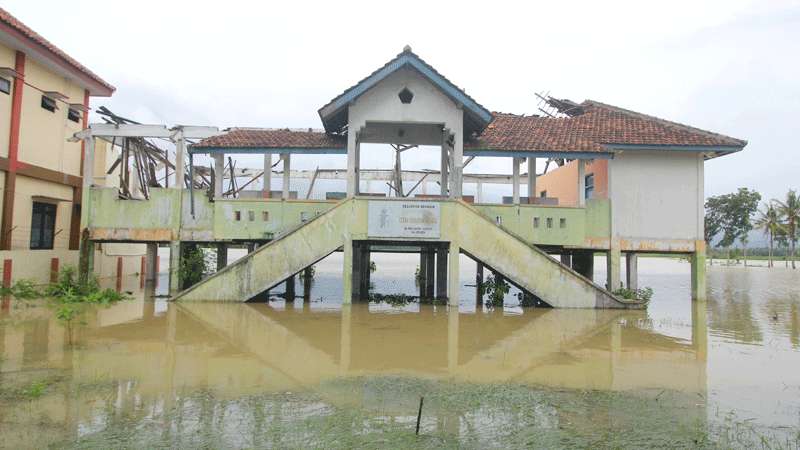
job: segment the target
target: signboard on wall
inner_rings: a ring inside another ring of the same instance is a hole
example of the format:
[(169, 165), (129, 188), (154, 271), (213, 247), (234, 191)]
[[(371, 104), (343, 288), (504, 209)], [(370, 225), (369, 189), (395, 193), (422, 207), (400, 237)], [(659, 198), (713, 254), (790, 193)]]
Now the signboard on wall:
[(439, 238), (441, 222), (440, 204), (435, 202), (372, 201), (368, 203), (368, 236), (382, 238)]

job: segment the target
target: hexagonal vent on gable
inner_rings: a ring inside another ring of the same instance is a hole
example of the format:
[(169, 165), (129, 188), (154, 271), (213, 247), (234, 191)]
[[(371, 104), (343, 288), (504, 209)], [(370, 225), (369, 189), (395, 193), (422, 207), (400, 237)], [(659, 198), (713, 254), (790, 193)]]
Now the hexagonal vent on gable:
[(412, 102), (414, 95), (408, 88), (404, 88), (398, 95), (398, 96), (400, 100), (403, 104), (409, 104)]

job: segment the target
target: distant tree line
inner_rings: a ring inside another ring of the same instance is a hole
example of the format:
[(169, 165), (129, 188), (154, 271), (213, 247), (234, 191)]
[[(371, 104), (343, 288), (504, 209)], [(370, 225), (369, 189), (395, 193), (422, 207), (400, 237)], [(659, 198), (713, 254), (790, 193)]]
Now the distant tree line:
[(773, 199), (764, 203), (760, 209), (761, 196), (758, 192), (745, 188), (739, 188), (737, 192), (707, 198), (705, 205), (705, 239), (710, 249), (717, 238), (716, 247), (726, 251), (729, 260), (731, 256), (731, 247), (738, 242), (741, 246), (745, 265), (747, 265), (748, 235), (754, 229), (761, 229), (767, 238), (768, 245), (767, 249), (768, 267), (774, 267), (773, 259), (777, 248), (779, 254), (790, 257), (792, 269), (795, 269), (796, 246), (798, 239), (798, 227), (800, 223), (800, 198), (795, 190), (789, 190), (784, 200)]

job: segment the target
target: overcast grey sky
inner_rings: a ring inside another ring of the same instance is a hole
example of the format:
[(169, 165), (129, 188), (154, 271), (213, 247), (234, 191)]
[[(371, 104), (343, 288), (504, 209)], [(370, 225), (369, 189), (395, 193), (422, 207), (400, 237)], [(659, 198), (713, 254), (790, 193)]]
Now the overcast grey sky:
[[(800, 124), (800, 1), (690, 0), (665, 1), (453, 2), (414, 1), (394, 2), (250, 2), (58, 1), (6, 0), (3, 7), (117, 87), (114, 97), (93, 102), (143, 122), (227, 126), (321, 127), (316, 109), (399, 53), (405, 44), (492, 111), (536, 114), (536, 91), (576, 100), (593, 99), (748, 140), (745, 152), (706, 163), (706, 194), (713, 195), (745, 186), (760, 190), (767, 197), (782, 196), (789, 187), (800, 188)], [(511, 163), (495, 160), (470, 167), (507, 172)], [(313, 167), (314, 161), (299, 161), (299, 166)]]

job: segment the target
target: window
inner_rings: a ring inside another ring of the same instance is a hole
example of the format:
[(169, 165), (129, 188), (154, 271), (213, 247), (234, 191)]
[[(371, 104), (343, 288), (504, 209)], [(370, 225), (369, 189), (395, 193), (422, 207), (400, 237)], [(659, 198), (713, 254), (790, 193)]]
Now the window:
[(81, 119), (81, 112), (73, 108), (69, 108), (68, 111), (68, 116), (67, 114), (68, 119), (74, 122), (79, 123)]
[(404, 88), (398, 95), (398, 96), (400, 100), (403, 104), (409, 104), (412, 102), (414, 95), (408, 88)]
[(56, 205), (51, 203), (33, 202), (32, 212), (31, 231), (30, 249), (53, 249), (54, 234), (54, 230), (56, 218)]
[(6, 94), (10, 94), (11, 88), (11, 83), (8, 79), (0, 77), (0, 92), (2, 92)]
[(547, 192), (548, 191), (544, 190), (540, 192), (540, 198), (546, 198), (547, 196)]
[(594, 176), (593, 174), (589, 174), (585, 176), (585, 199), (590, 199), (593, 197), (594, 187)]
[(553, 226), (553, 218), (548, 217), (546, 220), (547, 228), (552, 228)]
[(253, 221), (255, 221), (255, 212), (251, 210), (249, 210), (248, 213), (248, 220), (252, 222)]
[(269, 221), (269, 212), (267, 211), (262, 211), (262, 221), (266, 222)]
[(41, 107), (51, 112), (53, 112), (57, 109), (56, 105), (56, 101), (52, 98), (51, 98), (44, 95), (41, 98)]
[(560, 218), (559, 221), (559, 225), (562, 229), (566, 228), (566, 218)]
[(497, 225), (502, 225), (502, 217), (500, 216), (496, 216), (495, 219)]
[(234, 211), (234, 220), (237, 221), (241, 221), (241, 211)]
[(540, 218), (538, 217), (534, 217), (533, 220), (533, 227), (535, 228), (539, 228), (540, 226)]
[(308, 212), (303, 211), (303, 212), (300, 213), (300, 219), (302, 223), (308, 222), (309, 218)]

